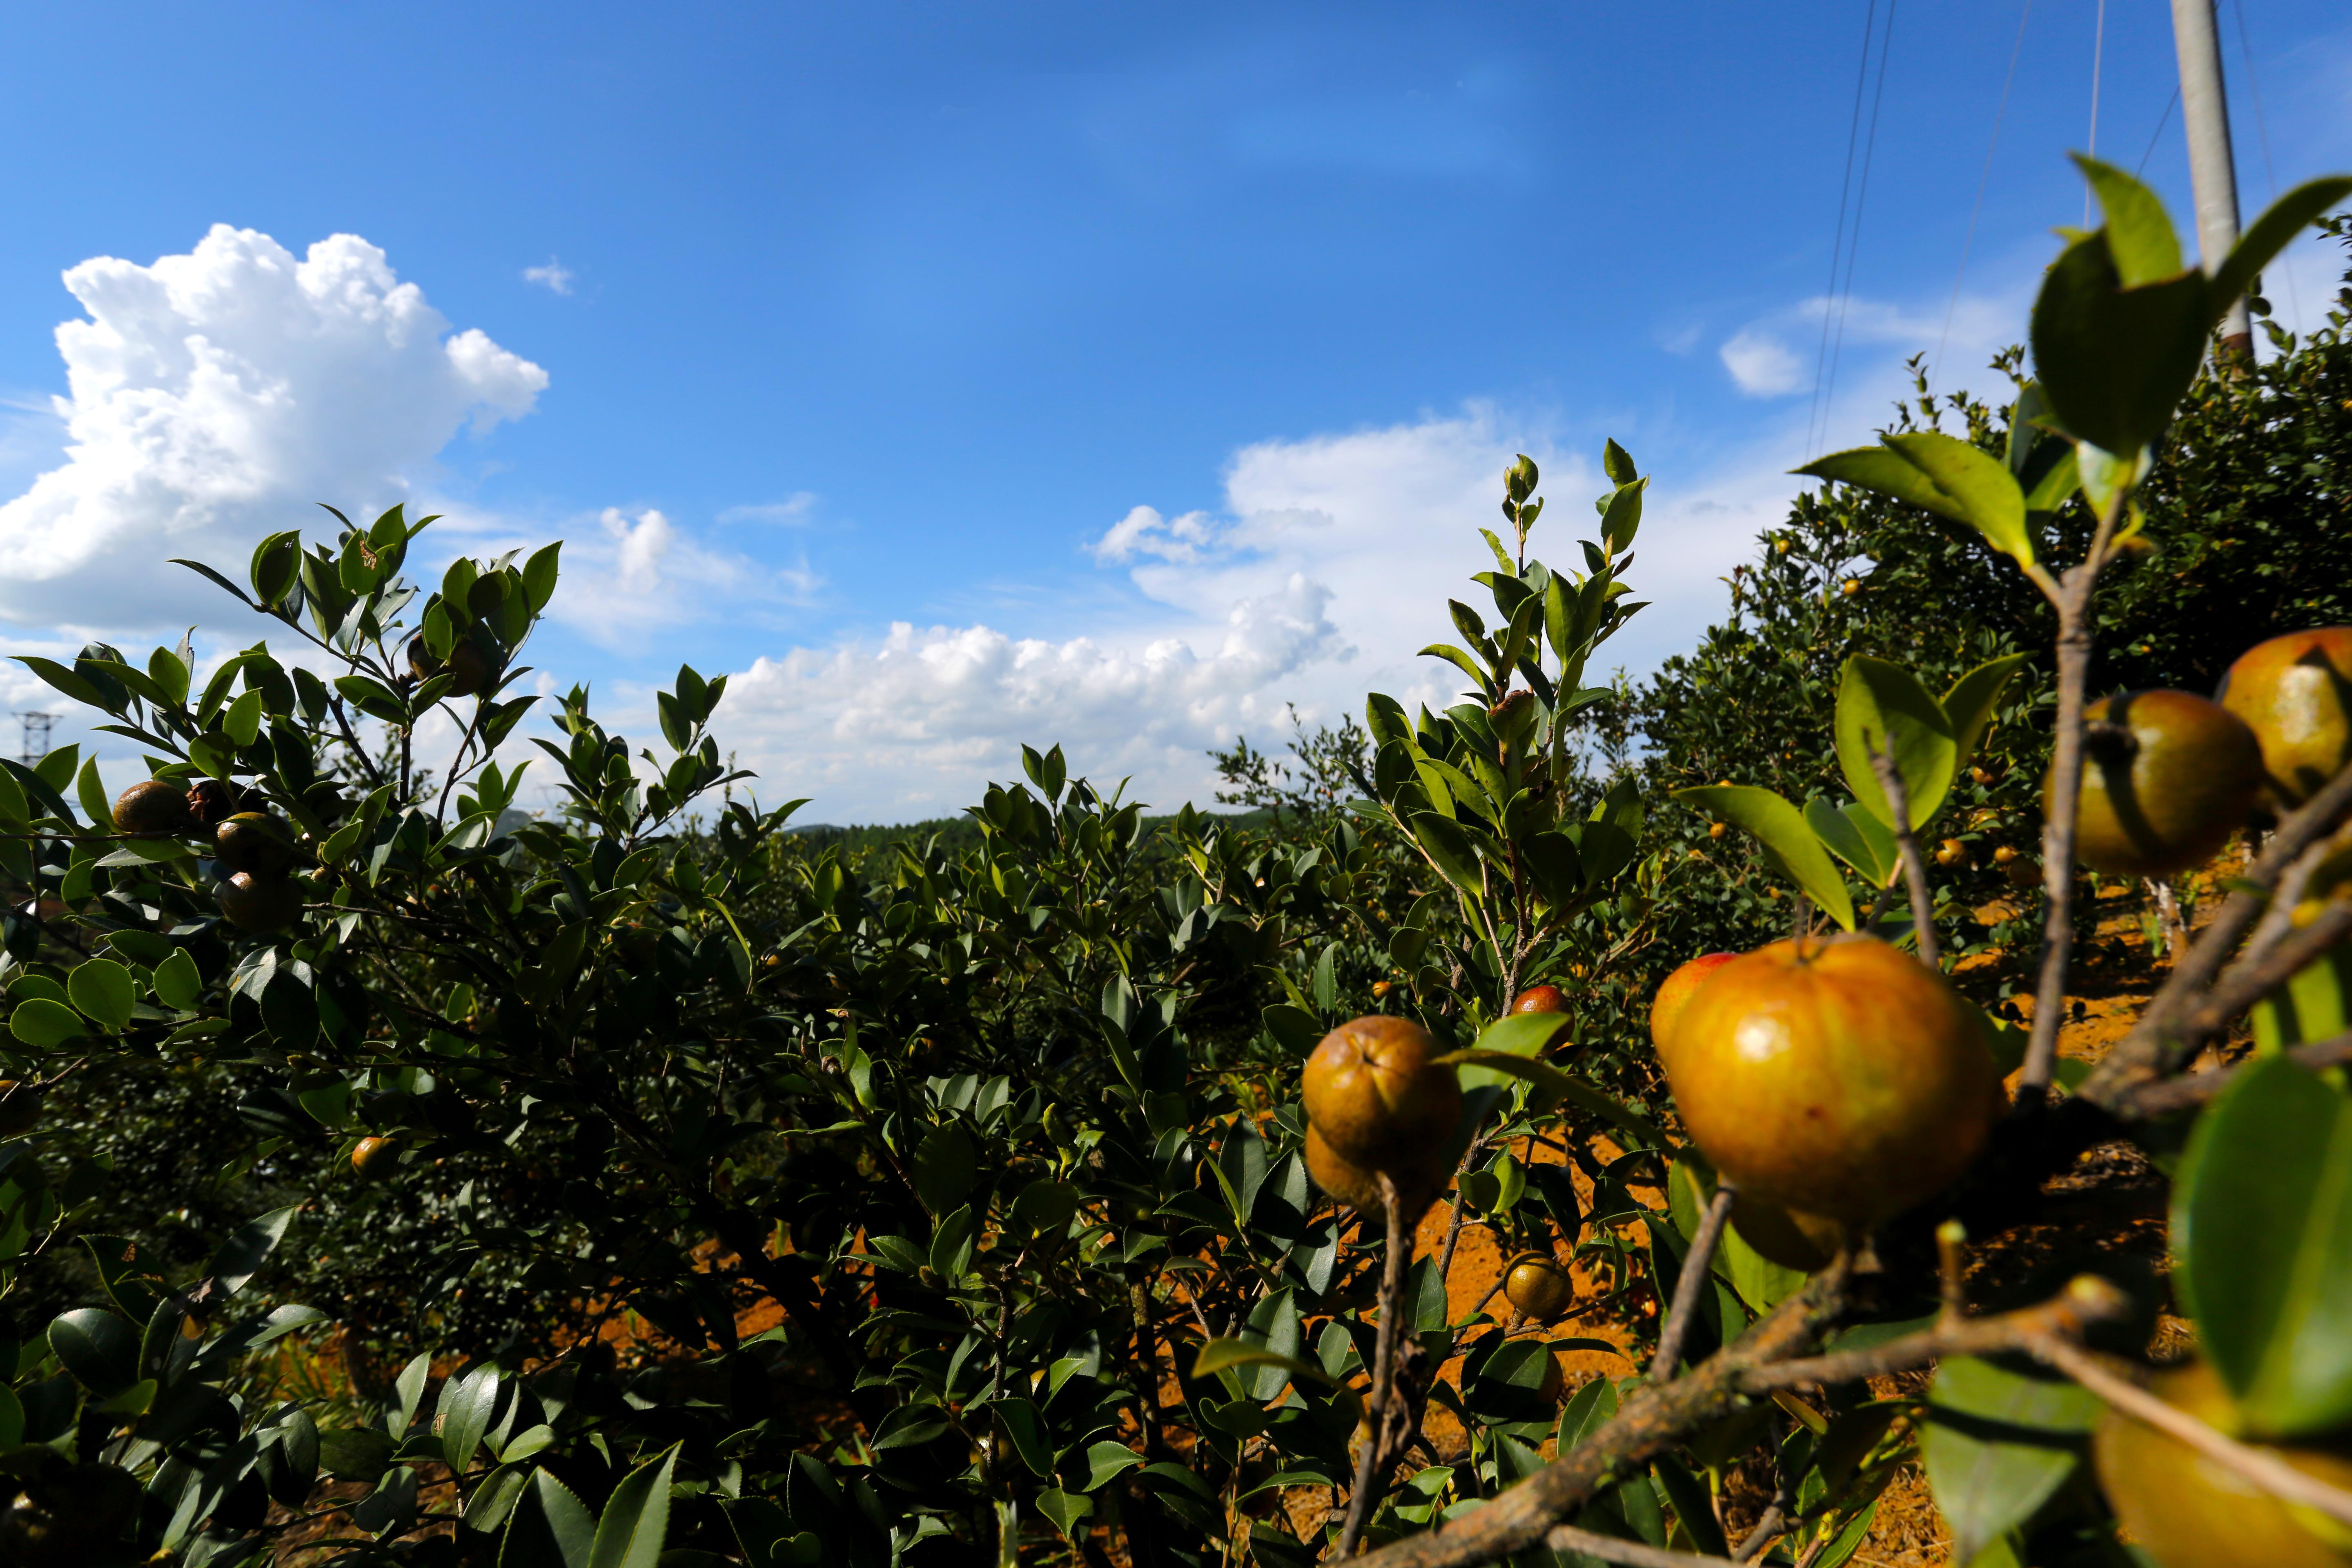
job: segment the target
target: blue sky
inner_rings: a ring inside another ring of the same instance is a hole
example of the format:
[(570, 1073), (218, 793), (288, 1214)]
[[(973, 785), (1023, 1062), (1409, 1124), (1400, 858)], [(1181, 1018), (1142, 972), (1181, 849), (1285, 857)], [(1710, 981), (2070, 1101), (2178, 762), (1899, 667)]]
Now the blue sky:
[[(564, 616), (532, 658), (563, 681), (592, 679), (625, 721), (679, 660), (739, 675), (720, 727), (766, 778), (835, 821), (952, 811), (1033, 740), (1164, 803), (1206, 793), (1201, 749), (1239, 729), (1273, 740), (1285, 701), (1328, 717), (1371, 688), (1438, 694), (1411, 652), (1443, 630), (1444, 584), (1476, 568), (1502, 460), (1538, 452), (1560, 524), (1580, 520), (1604, 434), (1623, 439), (1657, 478), (1637, 584), (1658, 601), (1619, 650), (1636, 670), (1684, 645), (1722, 604), (1717, 582), (1792, 491), (1780, 471), (1819, 447), (1866, 439), (1911, 353), (1943, 348), (1942, 382), (1984, 386), (1987, 351), (2017, 336), (2051, 226), (2081, 218), (2081, 188), (2062, 153), (2088, 141), (2096, 0), (2033, 5), (1971, 242), (1969, 226), (2022, 7), (1915, 1), (1895, 10), (1834, 392), (1818, 420), (1815, 368), (1866, 11), (1860, 3), (1782, 5), (84, 6), (13, 10), (0, 26), (7, 245), (0, 247), (1, 652), (157, 632), (176, 615), (250, 635), (147, 563), (190, 542), (230, 559), (317, 498), (356, 510), (403, 500), (451, 512), (445, 551), (568, 539)], [(2352, 160), (2352, 21), (2329, 3), (2224, 0), (2245, 198)], [(2098, 145), (2188, 208), (2166, 8), (2107, 8)], [(70, 410), (57, 326), (86, 313), (59, 275), (114, 257), (89, 367), (115, 389)], [(199, 335), (222, 343), (240, 402), (207, 405), (205, 377), (140, 381)], [(352, 338), (327, 270), (376, 303), (413, 284), (391, 337)], [(296, 297), (255, 283), (337, 234), (375, 248), (326, 256)], [(2315, 316), (2329, 278), (2315, 253), (2294, 275)], [(96, 429), (81, 478), (39, 483)]]

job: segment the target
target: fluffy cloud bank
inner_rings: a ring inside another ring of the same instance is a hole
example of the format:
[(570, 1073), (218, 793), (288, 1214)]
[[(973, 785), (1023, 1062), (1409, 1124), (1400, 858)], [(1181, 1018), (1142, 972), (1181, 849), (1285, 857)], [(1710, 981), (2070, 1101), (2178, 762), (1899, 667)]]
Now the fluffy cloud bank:
[(216, 225), (189, 254), (163, 257), (150, 267), (103, 257), (73, 267), (63, 280), (88, 314), (56, 330), (70, 391), (54, 403), (68, 440), (65, 460), (0, 507), (0, 617), (27, 626), (155, 626), (218, 611), (217, 596), (167, 557), (240, 562), (262, 534), (314, 519), (318, 499), (365, 507), (404, 499), (446, 443), (469, 422), (477, 431), (530, 412), (548, 374), (474, 329), (456, 332), (414, 283), (399, 282), (382, 250), (353, 235), (333, 235), (298, 258), (267, 235)]

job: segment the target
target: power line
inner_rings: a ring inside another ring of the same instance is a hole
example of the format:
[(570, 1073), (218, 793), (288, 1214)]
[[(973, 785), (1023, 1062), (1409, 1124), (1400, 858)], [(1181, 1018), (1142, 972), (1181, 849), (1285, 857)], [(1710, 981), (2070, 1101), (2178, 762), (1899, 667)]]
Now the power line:
[(1829, 281), (1823, 299), (1822, 325), (1806, 437), (1806, 449), (1809, 454), (1816, 444), (1816, 427), (1820, 418), (1831, 329), (1831, 308), (1835, 295), (1842, 254), (1845, 244), (1848, 199), (1851, 193), (1855, 152), (1859, 140), (1863, 100), (1867, 80), (1871, 44), (1875, 26), (1875, 0), (1869, 0), (1859, 62), (1853, 106), (1850, 118), (1849, 139), (1841, 189)]
[[(2095, 158), (2101, 79), (2102, 76), (2105, 0), (2099, 0), (2096, 13), (2087, 154)], [(2085, 185), (2083, 228), (2090, 228), (2092, 195), (2087, 181)]]
[(1853, 224), (1847, 247), (1845, 285), (1835, 296), (1836, 331), (1830, 349), (1828, 376), (1822, 396), (1824, 439), (1833, 400), (1835, 380), (1842, 353), (1843, 330), (1853, 283), (1859, 240), (1885, 87), (1896, 0), (1890, 0), (1887, 26), (1881, 32), (1878, 76), (1874, 93), (1869, 129), (1864, 146), (1862, 176), (1856, 190)]
[(2145, 169), (2179, 98), (2179, 89), (2177, 79), (2175, 85), (2135, 172), (2136, 177), (2144, 174)]
[(1938, 367), (1955, 315), (1978, 223), (2005, 114), (2033, 0), (2025, 0), (1992, 129), (1991, 135), (1964, 241), (1963, 248), (1936, 354), (1930, 364), (1931, 382)]

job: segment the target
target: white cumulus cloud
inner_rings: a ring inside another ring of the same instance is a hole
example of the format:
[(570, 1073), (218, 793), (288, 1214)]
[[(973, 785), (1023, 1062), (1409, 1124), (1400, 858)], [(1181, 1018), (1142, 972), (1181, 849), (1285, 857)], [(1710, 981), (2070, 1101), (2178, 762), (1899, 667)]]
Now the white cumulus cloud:
[(546, 264), (525, 268), (521, 275), (527, 282), (545, 287), (559, 296), (570, 296), (573, 291), (572, 287), (576, 275), (551, 256)]
[(1802, 364), (1795, 353), (1777, 338), (1749, 329), (1739, 332), (1721, 345), (1718, 355), (1739, 390), (1749, 396), (1779, 396), (1801, 390), (1806, 384)]
[(216, 225), (191, 251), (143, 266), (113, 258), (91, 258), (65, 272), (65, 285), (88, 314), (56, 330), (69, 391), (53, 404), (66, 437), (65, 459), (0, 506), (0, 617), (24, 626), (139, 627), (218, 614), (218, 597), (167, 557), (240, 563), (261, 535), (315, 518), (314, 500), (362, 510), (408, 499), (442, 448), (468, 424), (478, 432), (531, 411), (548, 374), (474, 329), (455, 332), (414, 283), (399, 281), (382, 250), (352, 234), (320, 240), (299, 259), (268, 235)]

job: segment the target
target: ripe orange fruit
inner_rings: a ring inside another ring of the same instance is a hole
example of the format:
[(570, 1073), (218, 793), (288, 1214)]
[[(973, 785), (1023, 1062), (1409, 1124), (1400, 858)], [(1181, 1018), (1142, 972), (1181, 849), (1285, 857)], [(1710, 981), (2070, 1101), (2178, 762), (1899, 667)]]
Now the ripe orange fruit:
[(1664, 1051), (1670, 1025), (1680, 1016), (1702, 982), (1722, 965), (1740, 955), (1720, 952), (1703, 954), (1679, 966), (1662, 983), (1652, 1005), (1649, 1022), (1654, 1046)]
[(1373, 1216), (1385, 1211), (1376, 1175), (1346, 1161), (1332, 1152), (1311, 1123), (1305, 1137), (1304, 1159), (1309, 1174), (1318, 1187), (1339, 1202)]
[(1959, 839), (1948, 837), (1942, 841), (1933, 857), (1939, 866), (1949, 867), (1959, 862), (1966, 855), (1966, 847)]
[(389, 1174), (395, 1168), (397, 1154), (396, 1145), (387, 1137), (371, 1135), (362, 1139), (353, 1147), (350, 1159), (354, 1173), (362, 1178), (374, 1179)]
[(1743, 1195), (1861, 1228), (1871, 1227), (1935, 1194), (1964, 1171), (1984, 1145), (1998, 1105), (1999, 1078), (1979, 1014), (1939, 973), (1877, 938), (1848, 937), (1824, 942), (1779, 942), (1724, 963), (1682, 1008), (1661, 1055), (1685, 1129), (1703, 1155)]
[[(2111, 1409), (2095, 1432), (2092, 1452), (2101, 1485), (2132, 1539), (2165, 1568), (2230, 1568), (2258, 1563), (2266, 1568), (2344, 1568), (2352, 1563), (2352, 1536), (2334, 1522), (2284, 1504), (2168, 1435)], [(2169, 1404), (2227, 1433), (2235, 1426), (2235, 1408), (2218, 1375), (2201, 1361), (2168, 1370), (2154, 1379), (2150, 1391)], [(2352, 1458), (2339, 1452), (2278, 1447), (2266, 1450), (2303, 1473), (2338, 1489), (2352, 1488)]]
[(215, 858), (231, 872), (248, 872), (265, 878), (278, 877), (291, 865), (297, 854), (293, 834), (280, 817), (259, 812), (241, 812), (222, 822), (215, 830)]
[(118, 830), (126, 834), (165, 835), (184, 833), (195, 826), (185, 791), (156, 779), (132, 784), (119, 795), (112, 807), (112, 819)]
[(1307, 1120), (1334, 1154), (1369, 1172), (1386, 1172), (1393, 1177), (1426, 1167), (1432, 1148), (1448, 1142), (1460, 1114), (1461, 1095), (1457, 1077), (1451, 1068), (1430, 1065), (1440, 1051), (1429, 1033), (1411, 1020), (1378, 1015), (1360, 1017), (1330, 1031), (1311, 1053), (1303, 1074), (1303, 1100)]
[(2308, 629), (2268, 639), (2242, 654), (2225, 675), (2217, 695), (2221, 704), (2248, 724), (2257, 737), (2269, 794), (2286, 808), (2301, 804), (2352, 760), (2352, 626)]
[[(2185, 691), (2148, 690), (2095, 701), (2085, 711), (2086, 732), (2076, 832), (2076, 858), (2095, 870), (2122, 878), (2170, 875), (2203, 863), (2219, 850), (2252, 810), (2263, 781), (2260, 745), (2248, 725), (2221, 706)], [(2050, 777), (2045, 773), (2042, 802), (2045, 816), (2053, 809)]]
[(280, 931), (299, 921), (303, 910), (303, 888), (298, 882), (280, 877), (264, 877), (239, 871), (219, 885), (216, 896), (225, 917), (241, 929), (264, 934)]
[(1571, 1277), (1549, 1254), (1528, 1251), (1515, 1258), (1507, 1268), (1503, 1293), (1511, 1306), (1530, 1319), (1548, 1321), (1559, 1317), (1572, 1302), (1574, 1291)]
[(1526, 988), (1517, 994), (1506, 1011), (1506, 1016), (1533, 1013), (1563, 1014), (1569, 1011), (1567, 996), (1556, 986), (1546, 984)]

